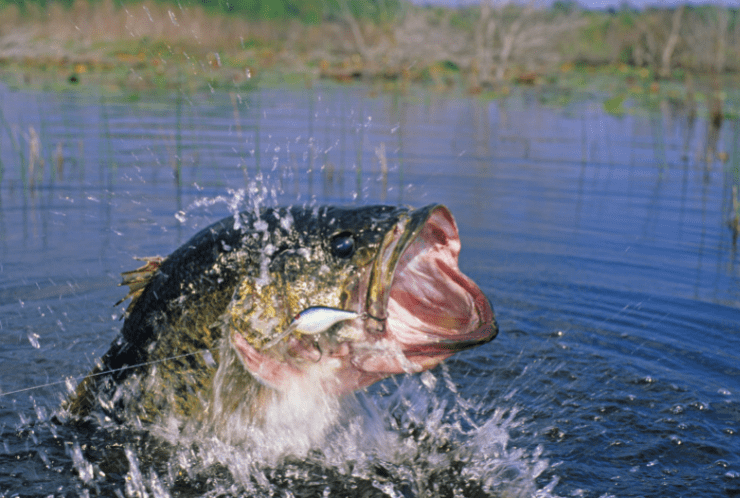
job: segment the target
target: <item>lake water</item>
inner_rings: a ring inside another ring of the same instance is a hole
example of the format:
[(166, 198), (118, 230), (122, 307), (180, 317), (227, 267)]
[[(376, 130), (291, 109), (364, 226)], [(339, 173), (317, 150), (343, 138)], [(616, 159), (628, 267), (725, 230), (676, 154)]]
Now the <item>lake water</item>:
[[(554, 106), (532, 89), (495, 101), (433, 94), (371, 96), (367, 88), (321, 86), (310, 89), (271, 89), (125, 100), (91, 93), (53, 93), (0, 90), (0, 496), (549, 496), (737, 496), (740, 492), (740, 258), (731, 225), (733, 185), (738, 185), (740, 124), (727, 118), (718, 130), (677, 103), (663, 102), (650, 112), (634, 108), (622, 117), (604, 113), (603, 98), (593, 96)], [(120, 327), (120, 273), (138, 267), (135, 256), (167, 255), (199, 229), (239, 208), (257, 205), (379, 203), (419, 205), (445, 203), (457, 217), (463, 248), (459, 266), (481, 286), (495, 308), (501, 332), (492, 343), (458, 355), (427, 374), (391, 378), (339, 403), (319, 435), (298, 424), (251, 447), (228, 447), (216, 441), (177, 440), (177, 436), (107, 426), (76, 428), (51, 422), (60, 401), (107, 349)]]

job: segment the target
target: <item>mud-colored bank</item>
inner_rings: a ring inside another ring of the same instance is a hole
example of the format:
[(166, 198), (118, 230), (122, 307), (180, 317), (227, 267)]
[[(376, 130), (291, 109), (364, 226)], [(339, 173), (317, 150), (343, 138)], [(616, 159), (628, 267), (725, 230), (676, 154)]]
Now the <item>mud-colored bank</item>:
[(683, 102), (705, 114), (730, 119), (738, 114), (740, 79), (740, 16), (736, 8), (676, 6), (669, 9), (584, 11), (572, 4), (559, 2), (548, 8), (507, 4), (496, 7), (486, 5), (457, 9), (422, 7), (401, 3), (380, 17), (355, 15), (349, 7), (316, 23), (292, 18), (264, 19), (187, 4), (145, 1), (127, 2), (76, 0), (69, 5), (48, 2), (43, 8), (27, 2), (22, 9), (14, 4), (0, 5), (0, 77), (8, 86), (54, 90), (85, 89), (135, 96), (140, 92), (242, 91), (258, 86), (311, 86), (322, 80), (343, 83), (364, 82), (371, 92), (391, 91), (414, 94), (420, 84), (435, 92), (496, 98), (505, 96), (518, 86), (540, 88), (541, 98), (559, 105), (584, 93), (603, 95), (605, 111), (618, 115), (636, 108), (654, 107), (666, 99)]

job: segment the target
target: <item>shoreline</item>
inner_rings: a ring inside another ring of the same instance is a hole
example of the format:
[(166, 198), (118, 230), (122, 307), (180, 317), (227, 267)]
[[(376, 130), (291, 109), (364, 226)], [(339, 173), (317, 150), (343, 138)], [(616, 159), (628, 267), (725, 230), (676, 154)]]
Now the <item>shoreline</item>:
[[(138, 99), (141, 95), (227, 91), (249, 91), (265, 87), (283, 87), (301, 89), (324, 85), (360, 85), (366, 87), (369, 94), (392, 93), (407, 96), (429, 93), (452, 98), (502, 99), (518, 92), (529, 91), (538, 94), (542, 100), (555, 105), (562, 105), (574, 100), (589, 99), (602, 100), (607, 113), (618, 116), (635, 112), (657, 110), (662, 101), (670, 100), (694, 108), (698, 115), (714, 119), (721, 113), (721, 119), (737, 119), (740, 115), (740, 75), (729, 74), (719, 78), (711, 74), (690, 75), (683, 81), (654, 78), (650, 72), (622, 65), (601, 67), (566, 65), (555, 73), (518, 78), (495, 85), (473, 88), (468, 85), (469, 76), (438, 64), (419, 72), (405, 71), (392, 72), (388, 67), (368, 73), (338, 65), (326, 68), (307, 66), (297, 68), (275, 63), (263, 66), (246, 64), (241, 67), (232, 65), (200, 64), (200, 70), (192, 71), (192, 64), (170, 60), (164, 63), (160, 59), (147, 57), (141, 52), (134, 54), (120, 51), (112, 58), (63, 57), (59, 59), (26, 57), (19, 61), (0, 57), (0, 81), (14, 90), (57, 91), (89, 91), (121, 98)], [(216, 57), (209, 53), (205, 60), (215, 61)], [(437, 71), (433, 79), (426, 73)]]
[[(92, 3), (87, 0), (76, 0), (68, 9), (52, 2), (47, 7), (22, 13), (12, 6), (3, 6), (0, 24), (0, 79), (12, 88), (29, 88), (53, 91), (95, 88), (105, 93), (134, 96), (142, 92), (181, 92), (246, 90), (260, 86), (308, 87), (323, 81), (367, 84), (371, 92), (414, 93), (421, 87), (437, 93), (492, 99), (504, 97), (519, 87), (542, 89), (543, 93), (604, 94), (606, 111), (615, 114), (625, 113), (624, 102), (630, 100), (649, 107), (655, 99), (672, 99), (699, 106), (702, 112), (734, 118), (740, 115), (740, 61), (731, 57), (740, 53), (740, 23), (731, 28), (725, 25), (725, 56), (721, 66), (700, 70), (684, 67), (689, 55), (686, 40), (674, 41), (675, 59), (668, 72), (645, 54), (639, 55), (639, 45), (624, 45), (633, 38), (624, 33), (613, 45), (631, 56), (626, 62), (621, 55), (608, 60), (606, 47), (582, 49), (584, 33), (599, 23), (620, 27), (626, 13), (562, 12), (511, 8), (505, 12), (476, 12), (478, 21), (458, 17), (470, 10), (405, 6), (404, 12), (391, 21), (377, 22), (352, 16), (308, 25), (297, 20), (248, 20), (243, 16), (210, 12), (196, 6), (181, 7), (148, 0), (117, 6), (110, 0)], [(513, 47), (504, 61), (498, 42), (477, 30), (485, 19), (522, 27), (520, 35), (545, 37), (528, 49)], [(640, 23), (663, 18), (672, 34), (697, 26), (699, 9), (677, 7), (633, 15)], [(738, 11), (714, 9), (735, 19), (740, 20)], [(684, 18), (682, 27), (676, 24), (679, 12)]]

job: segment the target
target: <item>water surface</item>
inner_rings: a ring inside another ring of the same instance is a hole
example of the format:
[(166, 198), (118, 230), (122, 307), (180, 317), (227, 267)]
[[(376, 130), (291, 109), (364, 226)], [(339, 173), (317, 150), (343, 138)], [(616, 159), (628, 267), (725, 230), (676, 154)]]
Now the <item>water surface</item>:
[[(666, 101), (651, 112), (634, 109), (622, 117), (606, 114), (598, 95), (554, 108), (530, 91), (495, 101), (430, 94), (369, 96), (365, 87), (325, 87), (303, 90), (263, 89), (252, 92), (161, 96), (130, 101), (91, 94), (0, 91), (0, 433), (0, 496), (154, 495), (405, 496), (734, 496), (740, 493), (740, 262), (732, 229), (732, 186), (738, 184), (740, 126), (726, 119), (718, 131), (680, 105)], [(283, 433), (266, 435), (262, 446), (246, 448), (188, 439), (172, 433), (99, 426), (71, 428), (50, 421), (61, 400), (107, 349), (120, 327), (120, 272), (136, 268), (135, 256), (167, 255), (201, 228), (241, 207), (282, 204), (372, 204), (377, 202), (418, 206), (441, 201), (455, 213), (462, 238), (461, 269), (478, 283), (494, 305), (502, 333), (490, 344), (458, 355), (430, 373), (386, 380), (351, 398), (322, 408), (320, 421), (287, 420)]]

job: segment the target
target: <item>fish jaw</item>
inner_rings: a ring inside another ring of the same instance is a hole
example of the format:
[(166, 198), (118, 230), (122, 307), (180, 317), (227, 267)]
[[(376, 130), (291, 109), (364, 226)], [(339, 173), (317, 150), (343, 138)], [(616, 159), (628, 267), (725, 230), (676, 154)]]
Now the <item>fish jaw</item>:
[(318, 391), (327, 394), (342, 395), (368, 386), (391, 375), (386, 371), (370, 372), (356, 368), (351, 361), (353, 357), (350, 343), (346, 342), (321, 341), (322, 345), (291, 336), (281, 347), (266, 351), (257, 351), (239, 332), (231, 333), (231, 343), (245, 367), (256, 380), (265, 386), (280, 392), (295, 391), (296, 387), (304, 389), (306, 393)]
[(340, 331), (310, 335), (281, 335), (280, 340), (257, 350), (236, 330), (231, 335), (232, 346), (238, 353), (246, 369), (261, 383), (276, 390), (285, 392), (301, 384), (319, 387), (323, 392), (340, 395), (364, 388), (391, 375), (402, 373), (415, 373), (430, 369), (457, 352), (472, 348), (491, 341), (498, 333), (493, 310), (488, 300), (476, 284), (459, 270), (457, 261), (460, 250), (460, 240), (454, 219), (446, 206), (430, 205), (403, 216), (387, 234), (371, 267), (358, 270), (358, 282), (344, 312), (357, 317), (344, 322)]
[[(487, 343), (496, 337), (498, 331), (493, 310), (488, 300), (477, 285), (458, 269), (458, 258), (461, 246), (458, 232), (453, 216), (445, 206), (433, 205), (414, 212), (404, 228), (413, 234), (402, 243), (389, 242), (385, 244), (394, 254), (378, 254), (385, 266), (384, 270), (392, 274), (375, 277), (375, 281), (390, 281), (389, 286), (373, 293), (369, 291), (367, 308), (375, 313), (383, 309), (382, 329), (372, 320), (368, 321), (368, 335), (375, 335), (379, 339), (370, 343), (354, 343), (352, 365), (366, 374), (391, 374), (419, 372), (430, 369), (455, 353)], [(371, 299), (379, 295), (382, 302)], [(402, 235), (388, 235), (402, 239)]]
[(233, 347), (239, 354), (239, 356), (244, 366), (259, 382), (268, 387), (278, 390), (284, 390), (291, 384), (297, 380), (305, 378), (305, 372), (287, 362), (283, 361), (278, 357), (274, 357), (263, 353), (254, 348), (244, 337), (240, 332), (234, 331), (231, 335), (231, 343)]

